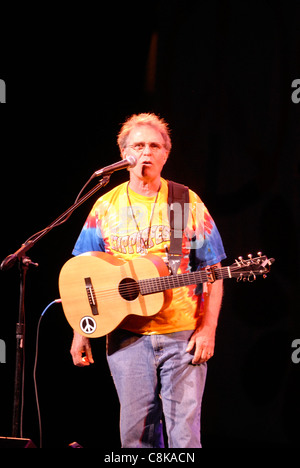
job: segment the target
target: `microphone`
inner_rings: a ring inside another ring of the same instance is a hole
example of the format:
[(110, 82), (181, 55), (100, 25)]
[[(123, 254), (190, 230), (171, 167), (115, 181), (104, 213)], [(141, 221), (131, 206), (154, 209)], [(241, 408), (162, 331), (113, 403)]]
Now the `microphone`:
[(96, 177), (104, 175), (113, 173), (115, 171), (128, 168), (131, 167), (135, 167), (137, 163), (137, 160), (135, 156), (131, 155), (129, 155), (124, 159), (118, 162), (105, 167), (94, 172), (93, 176)]

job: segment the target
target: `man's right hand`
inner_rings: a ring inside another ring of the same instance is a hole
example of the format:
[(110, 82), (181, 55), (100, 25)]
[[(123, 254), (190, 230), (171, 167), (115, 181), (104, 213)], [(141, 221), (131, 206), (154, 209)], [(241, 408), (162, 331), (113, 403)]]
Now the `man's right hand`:
[(74, 335), (70, 352), (71, 353), (74, 365), (81, 367), (88, 366), (94, 362), (91, 348), (90, 344), (90, 340), (86, 337), (74, 331)]

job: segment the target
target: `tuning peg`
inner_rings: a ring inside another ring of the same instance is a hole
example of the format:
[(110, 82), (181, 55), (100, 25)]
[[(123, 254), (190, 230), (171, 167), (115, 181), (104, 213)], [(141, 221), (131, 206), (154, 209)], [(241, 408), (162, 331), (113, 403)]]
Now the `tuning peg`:
[(262, 252), (258, 251), (260, 252), (257, 252), (257, 254), (260, 258), (262, 256)]
[(243, 257), (241, 256), (239, 256), (238, 259), (242, 262), (243, 261)]
[(251, 270), (250, 274), (247, 279), (249, 280), (247, 281), (251, 283), (254, 282), (256, 280), (256, 276)]
[(248, 254), (248, 257), (251, 261), (253, 257), (252, 254)]

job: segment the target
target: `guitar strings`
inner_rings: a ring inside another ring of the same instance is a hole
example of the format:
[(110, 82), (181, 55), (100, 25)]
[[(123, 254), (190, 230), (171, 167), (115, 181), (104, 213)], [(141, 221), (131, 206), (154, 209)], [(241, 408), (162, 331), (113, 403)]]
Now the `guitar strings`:
[[(169, 288), (166, 288), (167, 285), (163, 284), (170, 282), (174, 283), (182, 281), (193, 273), (201, 277), (202, 282), (208, 282), (207, 277), (207, 273), (205, 270), (201, 271), (196, 271), (174, 276), (160, 276), (152, 278), (139, 280), (135, 282), (131, 282), (120, 284), (114, 288), (99, 290), (94, 292), (95, 297), (103, 297), (107, 298), (111, 297), (120, 296), (121, 292), (124, 296), (138, 293), (142, 293), (141, 290), (146, 294), (162, 292), (167, 289), (177, 289), (175, 288), (200, 284), (195, 279), (195, 283), (174, 285)], [(232, 266), (229, 271), (227, 266), (217, 270), (218, 279), (224, 279), (232, 277), (238, 277), (234, 273), (242, 268), (238, 266)], [(157, 283), (158, 290), (155, 290), (153, 283)], [(163, 289), (159, 287), (162, 283)], [(249, 274), (252, 273), (250, 269)], [(131, 280), (135, 281), (132, 277)], [(141, 283), (142, 289), (140, 286)]]

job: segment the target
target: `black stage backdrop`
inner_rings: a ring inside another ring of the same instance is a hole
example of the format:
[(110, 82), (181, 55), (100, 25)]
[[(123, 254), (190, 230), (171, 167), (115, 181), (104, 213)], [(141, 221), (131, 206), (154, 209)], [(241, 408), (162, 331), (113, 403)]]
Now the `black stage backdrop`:
[[(142, 6), (134, 4), (96, 9), (78, 6), (66, 11), (61, 6), (30, 10), (28, 6), (5, 14), (7, 27), (2, 28), (0, 76), (6, 83), (7, 103), (1, 106), (1, 260), (18, 249), (29, 236), (47, 225), (71, 205), (80, 189), (94, 171), (119, 159), (116, 137), (121, 122), (132, 113), (157, 112), (169, 122), (172, 130), (173, 150), (162, 175), (188, 185), (200, 195), (212, 214), (222, 235), (228, 259), (223, 264), (230, 264), (240, 255), (261, 251), (277, 259), (267, 279), (259, 278), (252, 284), (227, 281), (217, 335), (215, 356), (210, 362), (202, 412), (203, 447), (295, 447), (299, 442), (299, 352), (292, 357), (294, 340), (300, 340), (299, 307), (299, 150), (300, 95), (294, 80), (300, 80), (300, 2), (203, 2), (158, 1)], [(59, 304), (51, 307), (41, 321), (37, 375), (42, 421), (44, 447), (66, 447), (75, 440), (86, 448), (118, 449), (120, 445), (118, 430), (119, 407), (105, 358), (105, 338), (92, 340), (95, 365), (82, 369), (73, 366), (69, 352), (72, 334)], [(38, 444), (39, 434), (32, 375), (34, 360), (37, 322), (44, 308), (59, 296), (57, 282), (60, 269), (71, 255), (72, 248), (97, 194), (74, 213), (67, 223), (49, 233), (28, 253), (39, 268), (31, 267), (27, 277), (26, 302), (26, 360), (23, 435)], [(0, 338), (6, 349), (6, 362), (0, 363), (0, 436), (11, 436), (15, 355), (15, 328), (18, 312), (19, 283), (17, 266), (6, 272), (0, 272), (1, 303)], [(126, 171), (112, 175), (108, 189), (127, 179)]]

